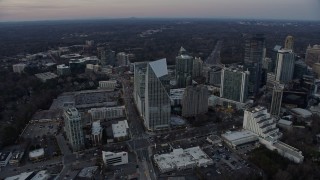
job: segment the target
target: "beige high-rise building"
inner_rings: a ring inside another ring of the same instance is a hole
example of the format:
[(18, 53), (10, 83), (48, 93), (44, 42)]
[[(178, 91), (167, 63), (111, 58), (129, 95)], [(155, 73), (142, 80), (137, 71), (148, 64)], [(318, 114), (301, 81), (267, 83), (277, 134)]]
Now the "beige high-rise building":
[(200, 85), (196, 86), (189, 86), (185, 89), (182, 101), (182, 116), (186, 117), (190, 117), (195, 116), (199, 114), (203, 114), (207, 112), (208, 110), (208, 88), (204, 85)]
[(313, 64), (312, 68), (315, 73), (316, 73), (318, 78), (320, 78), (320, 63), (317, 63)]
[(306, 51), (306, 54), (305, 61), (308, 66), (313, 67), (313, 64), (316, 63), (320, 62), (320, 45), (315, 45), (312, 47), (309, 45)]
[(293, 50), (294, 43), (294, 39), (293, 36), (288, 35), (285, 40), (285, 43), (284, 48), (287, 49)]

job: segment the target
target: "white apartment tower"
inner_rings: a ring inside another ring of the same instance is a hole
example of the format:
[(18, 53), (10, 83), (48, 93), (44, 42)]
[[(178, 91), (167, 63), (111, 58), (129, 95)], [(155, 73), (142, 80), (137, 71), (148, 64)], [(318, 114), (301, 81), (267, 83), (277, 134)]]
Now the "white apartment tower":
[(260, 106), (255, 106), (257, 107), (250, 108), (246, 110), (245, 109), (244, 115), (243, 128), (252, 132), (258, 135), (258, 136), (271, 142), (275, 142), (280, 138), (282, 134), (280, 133), (278, 128), (276, 127), (276, 123), (274, 119), (270, 115), (267, 111), (267, 108)]
[(64, 111), (65, 130), (68, 139), (72, 147), (73, 151), (78, 151), (84, 148), (84, 138), (83, 134), (81, 118), (80, 114), (76, 108), (69, 108)]

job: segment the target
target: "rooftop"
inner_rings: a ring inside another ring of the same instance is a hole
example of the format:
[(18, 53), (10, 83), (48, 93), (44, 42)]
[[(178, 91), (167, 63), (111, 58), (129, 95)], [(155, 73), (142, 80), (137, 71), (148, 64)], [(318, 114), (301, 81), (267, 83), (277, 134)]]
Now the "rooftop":
[(156, 76), (159, 78), (163, 76), (168, 74), (167, 63), (165, 58), (162, 59), (158, 60), (157, 60), (149, 63), (150, 66), (153, 70)]
[(96, 121), (92, 123), (92, 133), (93, 135), (97, 135), (101, 134), (102, 128), (100, 124), (100, 120), (98, 121)]
[(78, 177), (85, 178), (92, 178), (96, 171), (97, 171), (98, 167), (99, 166), (93, 166), (91, 167), (87, 167), (83, 169), (79, 172)]
[(29, 152), (29, 158), (36, 158), (40, 157), (44, 155), (44, 149), (42, 148), (38, 149), (37, 149)]
[(118, 121), (118, 123), (116, 124), (112, 124), (112, 129), (114, 138), (116, 138), (123, 137), (128, 135), (127, 129), (129, 128), (127, 121), (128, 120), (123, 120), (125, 121)]
[(302, 152), (295, 148), (284, 143), (280, 141), (279, 141), (275, 143), (274, 146), (279, 149), (296, 157), (300, 157), (300, 158), (302, 157), (303, 158)]
[(256, 135), (250, 131), (246, 130), (241, 130), (243, 131), (236, 131), (230, 132), (232, 131), (226, 132), (227, 133), (220, 135), (223, 137), (227, 140), (230, 141), (236, 141), (241, 139), (245, 139), (249, 137), (256, 137), (258, 139)]
[(41, 73), (35, 74), (36, 77), (45, 82), (46, 80), (53, 79), (59, 77), (57, 75), (51, 72), (44, 72), (46, 73)]
[(194, 147), (186, 149), (178, 148), (180, 149), (174, 149), (172, 153), (166, 154), (160, 154), (162, 155), (156, 154), (154, 155), (154, 159), (156, 162), (158, 166), (161, 171), (169, 171), (174, 170), (178, 168), (181, 169), (192, 166), (203, 166), (207, 165), (212, 164), (212, 161), (206, 153), (201, 150), (199, 146), (195, 147)]
[(180, 88), (178, 89), (170, 89), (170, 98), (173, 99), (182, 99), (185, 89), (186, 88)]
[(266, 108), (262, 106), (255, 106), (257, 107), (253, 107), (246, 110), (250, 112), (252, 113), (255, 113), (261, 111), (266, 110)]
[(303, 117), (306, 118), (311, 116), (313, 114), (311, 112), (305, 109), (299, 108), (294, 108), (290, 110), (293, 111), (291, 112), (298, 114)]
[(67, 66), (64, 64), (59, 64), (61, 65), (57, 65), (57, 68), (61, 69), (64, 68), (69, 68), (69, 66)]
[(285, 119), (280, 119), (278, 123), (279, 125), (283, 125), (290, 126), (292, 125), (292, 121), (284, 120)]

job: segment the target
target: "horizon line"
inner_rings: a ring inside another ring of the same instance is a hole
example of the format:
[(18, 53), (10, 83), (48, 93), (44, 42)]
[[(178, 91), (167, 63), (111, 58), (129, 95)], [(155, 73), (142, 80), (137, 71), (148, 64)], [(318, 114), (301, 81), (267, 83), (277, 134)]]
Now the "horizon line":
[(235, 20), (240, 21), (238, 20), (255, 21), (280, 21), (309, 22), (320, 22), (320, 20), (318, 19), (286, 19), (266, 18), (240, 18), (220, 17), (113, 17), (109, 18), (103, 17), (93, 17), (91, 18), (83, 18), (63, 19), (57, 19), (29, 20), (13, 20), (1, 21), (0, 19), (0, 23), (17, 23), (38, 22), (44, 22), (65, 21), (84, 21), (105, 20), (135, 20), (133, 19), (140, 20), (156, 19), (159, 20), (187, 20), (185, 19), (192, 20)]

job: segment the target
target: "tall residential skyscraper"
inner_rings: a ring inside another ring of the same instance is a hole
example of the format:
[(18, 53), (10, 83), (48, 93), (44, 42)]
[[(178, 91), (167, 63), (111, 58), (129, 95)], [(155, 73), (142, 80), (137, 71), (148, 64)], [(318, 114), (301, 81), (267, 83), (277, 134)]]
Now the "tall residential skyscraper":
[(130, 61), (131, 62), (135, 59), (135, 55), (130, 53), (120, 52), (118, 54), (117, 52), (117, 57), (118, 65), (121, 66), (126, 66), (130, 65)]
[(244, 69), (248, 70), (250, 72), (248, 89), (249, 95), (256, 95), (258, 92), (261, 85), (262, 67), (262, 62), (264, 58), (265, 52), (264, 54), (265, 44), (265, 40), (264, 35), (258, 34), (245, 40), (245, 50), (244, 65)]
[(186, 117), (190, 117), (195, 116), (199, 114), (203, 114), (207, 112), (208, 110), (208, 90), (207, 86), (203, 85), (199, 85), (195, 86), (188, 86), (185, 90), (183, 95), (182, 104), (182, 116)]
[(199, 58), (195, 57), (197, 58), (194, 58), (193, 65), (193, 69), (192, 78), (198, 77), (204, 75), (202, 74), (203, 70), (203, 62), (199, 56)]
[(292, 50), (289, 50), (283, 49), (278, 51), (276, 63), (276, 69), (275, 73), (276, 77), (276, 81), (278, 81), (282, 83), (287, 83), (291, 81), (293, 77), (294, 67), (295, 63), (294, 54)]
[(177, 87), (180, 88), (184, 88), (188, 85), (191, 85), (192, 81), (193, 65), (193, 57), (189, 56), (186, 51), (183, 47), (181, 47), (179, 53), (179, 54), (176, 58), (176, 75)]
[(294, 38), (292, 36), (288, 35), (285, 40), (285, 41), (284, 45), (285, 44), (284, 48), (287, 49), (293, 50), (294, 42)]
[(248, 80), (250, 75), (250, 71), (244, 71), (240, 68), (236, 67), (231, 67), (227, 68), (225, 66), (222, 70), (221, 75), (221, 80), (220, 97), (224, 98), (243, 103), (247, 100), (248, 92)]
[(272, 96), (272, 100), (270, 110), (270, 114), (272, 115), (279, 116), (281, 108), (283, 92), (284, 88), (284, 85), (277, 83), (274, 86)]
[(216, 86), (220, 86), (221, 84), (221, 76), (222, 68), (218, 66), (213, 66), (209, 68), (205, 68), (207, 69), (206, 80), (208, 84)]
[(168, 85), (169, 85), (168, 71), (167, 68), (166, 59), (161, 59), (156, 61), (150, 62), (138, 62), (134, 64), (134, 99), (137, 107), (140, 114), (144, 119), (144, 123), (145, 127), (149, 130), (154, 130), (161, 129), (169, 127), (171, 108)]
[(65, 130), (67, 137), (72, 147), (73, 151), (78, 151), (84, 148), (84, 139), (82, 127), (81, 118), (80, 114), (76, 108), (69, 108), (64, 111)]

